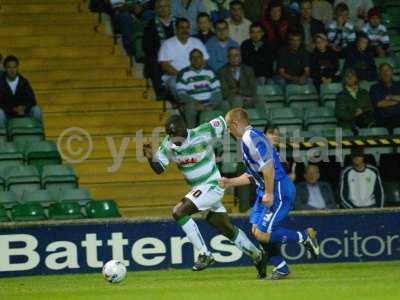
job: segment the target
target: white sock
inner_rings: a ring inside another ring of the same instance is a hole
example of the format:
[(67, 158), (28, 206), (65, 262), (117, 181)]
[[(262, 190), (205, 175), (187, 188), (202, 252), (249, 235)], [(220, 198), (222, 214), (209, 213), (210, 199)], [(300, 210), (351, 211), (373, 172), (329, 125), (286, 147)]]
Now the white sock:
[(191, 242), (193, 246), (199, 253), (203, 254), (210, 255), (210, 253), (205, 243), (196, 223), (194, 222), (192, 218), (188, 218), (188, 219), (184, 224), (180, 224), (183, 230), (186, 234), (188, 238)]
[(236, 235), (237, 236), (233, 239), (233, 243), (244, 253), (249, 256), (253, 258), (253, 260), (257, 260), (261, 255), (261, 250), (256, 247), (248, 238), (244, 232), (240, 229), (238, 228), (234, 228), (237, 230)]

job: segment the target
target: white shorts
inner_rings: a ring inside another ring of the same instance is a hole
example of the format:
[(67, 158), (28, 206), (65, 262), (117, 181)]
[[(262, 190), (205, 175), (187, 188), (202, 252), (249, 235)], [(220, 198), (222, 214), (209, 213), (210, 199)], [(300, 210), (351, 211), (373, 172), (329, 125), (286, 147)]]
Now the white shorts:
[(206, 185), (201, 185), (193, 188), (185, 197), (192, 201), (198, 209), (200, 211), (204, 211), (208, 210), (221, 213), (227, 212), (222, 202), (225, 190), (216, 185), (204, 184)]

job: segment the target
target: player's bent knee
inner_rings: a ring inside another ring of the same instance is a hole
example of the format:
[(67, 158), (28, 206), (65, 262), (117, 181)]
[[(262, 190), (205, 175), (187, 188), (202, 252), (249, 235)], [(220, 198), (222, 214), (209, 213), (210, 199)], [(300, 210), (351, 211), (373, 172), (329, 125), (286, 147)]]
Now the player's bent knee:
[(262, 243), (269, 243), (271, 234), (267, 232), (261, 232), (260, 230), (256, 229), (254, 234), (257, 240)]

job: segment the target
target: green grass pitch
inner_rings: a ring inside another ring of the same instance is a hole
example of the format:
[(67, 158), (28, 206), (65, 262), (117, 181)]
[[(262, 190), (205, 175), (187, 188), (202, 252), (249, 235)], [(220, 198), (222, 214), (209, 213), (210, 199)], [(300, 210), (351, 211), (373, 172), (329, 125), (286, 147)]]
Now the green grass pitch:
[(237, 268), (211, 268), (200, 273), (196, 273), (189, 270), (172, 270), (145, 272), (130, 272), (123, 283), (114, 285), (105, 282), (100, 274), (19, 277), (15, 278), (0, 278), (0, 300), (65, 300), (94, 300), (157, 299), (186, 300), (190, 299), (247, 300), (263, 299), (268, 300), (281, 299), (300, 300), (324, 300), (328, 299), (349, 300), (364, 300), (375, 299), (379, 300), (400, 299), (400, 261), (394, 262), (338, 264), (293, 265), (291, 277), (282, 281), (255, 280), (255, 269), (249, 267)]

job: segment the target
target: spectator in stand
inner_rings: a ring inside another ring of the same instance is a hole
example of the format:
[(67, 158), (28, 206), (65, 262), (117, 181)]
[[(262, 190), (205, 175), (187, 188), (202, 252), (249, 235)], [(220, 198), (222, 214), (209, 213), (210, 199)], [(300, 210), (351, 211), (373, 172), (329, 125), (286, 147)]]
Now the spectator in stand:
[(311, 56), (310, 61), (310, 68), (311, 76), (315, 84), (318, 88), (322, 84), (327, 83), (331, 83), (337, 80), (336, 74), (339, 69), (339, 61), (337, 53), (328, 47), (328, 40), (325, 34), (320, 33), (314, 37), (315, 43), (315, 48)]
[(164, 95), (161, 78), (162, 78), (162, 71), (159, 63), (158, 62), (158, 53), (163, 42), (175, 35), (175, 20), (172, 16), (171, 11), (171, 5), (170, 0), (157, 0), (155, 6), (156, 15), (147, 25), (144, 30), (143, 47), (145, 54), (145, 71), (146, 77), (151, 79), (153, 88), (154, 88), (157, 99), (163, 99)]
[(362, 30), (367, 36), (375, 53), (375, 55), (379, 57), (383, 57), (387, 56), (389, 48), (390, 43), (390, 39), (385, 25), (381, 24), (380, 16), (380, 12), (378, 8), (373, 8), (368, 11), (368, 22), (364, 26)]
[(180, 101), (184, 106), (184, 113), (186, 122), (189, 128), (192, 128), (196, 126), (197, 122), (198, 113), (202, 111), (210, 111), (218, 109), (225, 113), (229, 110), (229, 106), (226, 102), (222, 100), (221, 88), (220, 83), (215, 73), (205, 65), (203, 54), (199, 49), (193, 49), (190, 54), (190, 59), (191, 65), (185, 68), (178, 73), (177, 80), (177, 94)]
[(373, 109), (371, 100), (369, 96), (369, 92), (359, 87), (359, 81), (356, 72), (351, 69), (347, 69), (344, 74), (343, 81), (343, 90), (338, 94), (335, 109), (339, 127), (351, 129), (357, 134), (360, 128), (370, 127), (374, 124)]
[(203, 0), (204, 4), (205, 7), (207, 12), (210, 16), (212, 23), (215, 23), (220, 20), (224, 20), (229, 18), (229, 0)]
[(333, 50), (338, 53), (340, 57), (344, 57), (347, 47), (355, 42), (356, 36), (354, 25), (348, 21), (349, 10), (347, 5), (344, 3), (339, 3), (335, 8), (335, 19), (329, 24), (327, 29), (328, 39)]
[(202, 12), (206, 12), (206, 10), (203, 3), (203, 0), (173, 0), (171, 1), (172, 5), (172, 13), (174, 17), (179, 18), (184, 18), (188, 20), (189, 20), (191, 27), (191, 35), (193, 35), (197, 34), (197, 18), (198, 14)]
[(345, 61), (344, 65), (344, 69), (350, 68), (355, 70), (359, 79), (369, 81), (374, 81), (378, 79), (377, 72), (377, 68), (375, 62), (374, 56), (372, 52), (369, 47), (369, 42), (368, 38), (364, 33), (360, 33), (357, 38), (356, 44), (350, 47), (347, 52)]
[(312, 52), (314, 48), (314, 42), (313, 37), (317, 34), (321, 33), (325, 33), (325, 28), (323, 23), (312, 17), (312, 0), (302, 0), (300, 7), (301, 11), (300, 16), (296, 20), (295, 24), (293, 24), (293, 30), (298, 29), (302, 32), (303, 38), (303, 43), (307, 51)]
[(5, 71), (0, 78), (0, 123), (5, 125), (8, 119), (18, 117), (33, 117), (42, 123), (42, 113), (40, 108), (37, 104), (34, 92), (28, 80), (23, 77), (19, 72), (19, 60), (14, 56), (8, 56), (4, 59), (3, 66)]
[(251, 1), (244, 1), (244, 9), (246, 18), (250, 20), (252, 23), (257, 22), (265, 18), (265, 13), (267, 12), (269, 4), (270, 4), (271, 0), (253, 0)]
[(347, 5), (349, 9), (349, 21), (355, 26), (357, 31), (361, 29), (363, 26), (366, 19), (367, 21), (368, 11), (375, 6), (372, 0), (335, 0), (334, 4), (335, 6), (341, 3), (343, 3)]
[(163, 80), (166, 87), (173, 96), (176, 97), (176, 77), (179, 71), (190, 65), (189, 56), (190, 52), (194, 49), (198, 49), (203, 53), (205, 61), (209, 59), (208, 53), (202, 42), (196, 38), (190, 37), (190, 22), (186, 19), (176, 19), (176, 36), (173, 37), (163, 42), (158, 55), (158, 60), (161, 65), (161, 68), (164, 73)]
[(265, 17), (261, 22), (265, 30), (266, 34), (267, 41), (271, 48), (272, 52), (275, 57), (278, 55), (279, 51), (282, 47), (286, 45), (288, 32), (289, 23), (284, 16), (284, 6), (280, 0), (273, 0), (269, 6), (268, 13)]
[(351, 153), (352, 159), (352, 165), (344, 169), (341, 174), (340, 191), (340, 196), (343, 208), (362, 208), (383, 207), (384, 201), (384, 193), (379, 172), (378, 169), (371, 165), (366, 164), (364, 155), (363, 148), (353, 148)]
[(244, 17), (244, 6), (242, 2), (238, 0), (233, 0), (235, 1), (230, 2), (230, 18), (227, 20), (229, 25), (229, 33), (230, 37), (234, 40), (240, 45), (241, 45), (243, 41), (249, 38), (249, 31), (251, 24), (249, 20)]
[(298, 84), (303, 85), (312, 82), (310, 78), (310, 66), (309, 55), (306, 50), (301, 47), (302, 42), (301, 37), (301, 33), (295, 31), (290, 33), (289, 34), (289, 46), (285, 49), (281, 51), (278, 60), (278, 69), (279, 75), (276, 79), (276, 83), (281, 85), (292, 84)]
[(295, 210), (304, 210), (327, 209), (333, 209), (337, 207), (332, 189), (329, 183), (320, 180), (320, 171), (318, 166), (314, 164), (308, 164), (305, 170), (304, 175), (305, 181), (300, 183), (296, 185), (296, 191)]
[(314, 18), (320, 21), (326, 26), (332, 21), (333, 17), (333, 9), (331, 3), (325, 0), (313, 0), (313, 5), (312, 14), (313, 18)]
[(218, 75), (221, 83), (223, 98), (230, 103), (231, 108), (242, 107), (253, 107), (257, 109), (262, 116), (266, 116), (265, 105), (264, 101), (256, 95), (256, 80), (254, 72), (252, 68), (243, 64), (242, 65), (240, 48), (230, 48), (228, 51), (228, 64), (219, 70)]
[(253, 23), (250, 28), (250, 38), (242, 43), (241, 47), (242, 59), (243, 63), (253, 68), (258, 83), (263, 84), (267, 81), (266, 80), (273, 77), (273, 59), (271, 51), (265, 39), (264, 29), (260, 23)]
[(194, 36), (199, 39), (205, 44), (210, 38), (214, 36), (214, 32), (212, 30), (212, 25), (210, 21), (210, 16), (206, 13), (200, 13), (197, 18), (198, 34)]
[(376, 121), (378, 126), (382, 126), (386, 127), (390, 129), (400, 126), (400, 82), (394, 81), (393, 76), (393, 69), (391, 65), (386, 63), (379, 66), (379, 73), (380, 81), (376, 84), (371, 87), (370, 91), (370, 95), (375, 111)]
[(233, 48), (238, 48), (240, 45), (229, 36), (229, 26), (226, 20), (220, 20), (215, 24), (216, 35), (210, 38), (206, 44), (206, 47), (210, 56), (208, 63), (209, 66), (216, 72), (228, 63), (228, 49)]

